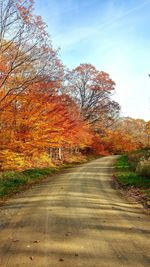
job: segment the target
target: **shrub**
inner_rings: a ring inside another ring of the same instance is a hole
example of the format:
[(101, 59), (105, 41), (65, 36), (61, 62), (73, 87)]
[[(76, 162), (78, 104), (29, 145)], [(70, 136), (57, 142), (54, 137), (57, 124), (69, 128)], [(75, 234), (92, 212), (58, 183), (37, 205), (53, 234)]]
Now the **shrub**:
[(138, 150), (140, 151), (136, 151), (128, 154), (128, 161), (130, 164), (133, 170), (136, 171), (137, 167), (137, 166), (139, 163), (140, 162), (144, 160), (148, 160), (148, 159), (150, 156), (150, 150)]
[(42, 153), (38, 156), (34, 156), (32, 159), (32, 163), (31, 163), (32, 165), (30, 166), (35, 167), (41, 168), (48, 167), (54, 167), (54, 165), (51, 160), (50, 156), (45, 152)]
[(19, 170), (23, 169), (26, 165), (26, 163), (23, 155), (19, 153), (14, 152), (10, 150), (4, 150), (0, 152), (0, 169), (3, 170)]
[(54, 167), (54, 165), (51, 160), (51, 159), (47, 153), (45, 152), (41, 153), (38, 157), (37, 155), (32, 157), (32, 158), (25, 157), (23, 154), (11, 151), (12, 150), (4, 150), (0, 152), (0, 170), (2, 171), (7, 170), (5, 171), (14, 170), (20, 170), (32, 168), (39, 168), (50, 167)]
[(140, 161), (137, 165), (136, 171), (141, 175), (145, 177), (150, 178), (150, 156), (148, 159), (144, 159)]
[(72, 164), (70, 163), (82, 163), (86, 162), (86, 157), (79, 153), (76, 155), (68, 155), (68, 157), (65, 157), (64, 162)]

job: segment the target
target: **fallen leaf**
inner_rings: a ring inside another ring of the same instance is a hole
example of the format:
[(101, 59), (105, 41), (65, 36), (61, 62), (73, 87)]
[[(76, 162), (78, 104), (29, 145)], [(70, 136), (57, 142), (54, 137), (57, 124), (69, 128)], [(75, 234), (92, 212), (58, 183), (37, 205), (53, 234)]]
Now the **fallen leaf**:
[(68, 232), (64, 235), (67, 236), (71, 235), (71, 232)]
[(65, 236), (69, 236), (68, 232), (66, 235), (65, 233)]

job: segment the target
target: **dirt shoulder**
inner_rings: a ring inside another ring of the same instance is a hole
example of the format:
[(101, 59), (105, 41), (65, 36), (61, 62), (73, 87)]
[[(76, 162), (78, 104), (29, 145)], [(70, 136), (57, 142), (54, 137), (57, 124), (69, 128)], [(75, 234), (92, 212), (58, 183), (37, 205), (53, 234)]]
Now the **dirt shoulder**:
[(119, 191), (122, 196), (123, 197), (127, 199), (127, 200), (132, 202), (136, 201), (137, 203), (141, 204), (144, 210), (147, 214), (150, 214), (150, 201), (145, 198), (145, 194), (139, 189), (134, 187), (134, 186), (129, 187), (125, 186), (119, 182), (115, 176), (114, 174), (113, 179), (113, 183), (112, 183), (114, 188)]

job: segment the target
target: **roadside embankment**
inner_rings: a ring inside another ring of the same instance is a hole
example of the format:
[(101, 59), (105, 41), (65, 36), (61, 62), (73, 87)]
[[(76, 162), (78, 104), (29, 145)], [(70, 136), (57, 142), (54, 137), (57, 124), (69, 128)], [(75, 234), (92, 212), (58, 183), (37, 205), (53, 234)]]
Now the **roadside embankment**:
[(140, 163), (146, 159), (143, 159), (143, 157), (141, 162), (139, 157), (137, 161), (137, 153), (135, 153), (131, 155), (124, 155), (118, 158), (115, 165), (115, 169), (114, 180), (116, 184), (127, 196), (132, 197), (143, 204), (146, 208), (150, 208), (150, 180), (147, 174), (147, 169), (145, 173), (144, 171), (138, 170), (138, 166), (142, 165), (142, 163)]

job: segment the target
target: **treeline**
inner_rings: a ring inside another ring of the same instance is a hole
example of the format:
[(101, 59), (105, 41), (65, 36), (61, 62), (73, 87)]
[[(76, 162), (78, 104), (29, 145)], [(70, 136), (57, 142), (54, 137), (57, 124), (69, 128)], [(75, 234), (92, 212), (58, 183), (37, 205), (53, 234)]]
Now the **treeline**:
[[(32, 0), (2, 0), (0, 7), (0, 18), (1, 22), (0, 27), (0, 143), (1, 147), (0, 158), (0, 169), (20, 169), (51, 164), (51, 161), (62, 160), (69, 160), (81, 156), (80, 151), (101, 154), (116, 153), (133, 149), (145, 145), (148, 141), (145, 136), (149, 131), (149, 127), (144, 121), (140, 120), (127, 119), (118, 121), (120, 108), (119, 104), (111, 99), (115, 89), (115, 83), (107, 73), (98, 70), (90, 64), (82, 64), (72, 71), (66, 70), (59, 58), (59, 54), (52, 46), (51, 40), (46, 30), (46, 26), (41, 17), (33, 15), (33, 11), (34, 5)], [(139, 130), (138, 137), (136, 133), (138, 125)]]

